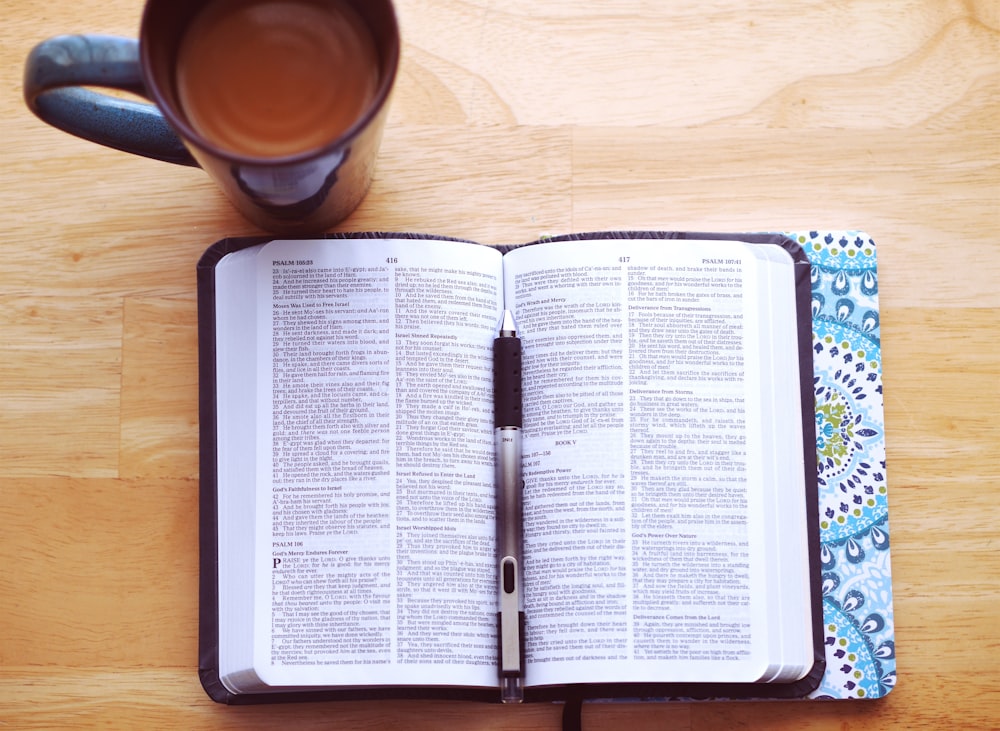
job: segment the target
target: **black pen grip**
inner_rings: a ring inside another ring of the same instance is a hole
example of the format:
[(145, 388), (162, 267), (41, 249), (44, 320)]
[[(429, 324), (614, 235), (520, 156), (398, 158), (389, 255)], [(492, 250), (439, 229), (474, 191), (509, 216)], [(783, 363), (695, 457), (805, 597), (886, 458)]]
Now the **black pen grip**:
[(499, 337), (494, 340), (494, 427), (522, 427), (522, 406), (521, 343), (518, 337)]

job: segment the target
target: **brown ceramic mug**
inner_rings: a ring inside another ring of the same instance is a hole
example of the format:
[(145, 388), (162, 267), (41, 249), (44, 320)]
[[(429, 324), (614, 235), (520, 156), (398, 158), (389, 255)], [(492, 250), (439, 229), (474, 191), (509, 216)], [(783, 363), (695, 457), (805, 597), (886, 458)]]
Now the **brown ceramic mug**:
[[(72, 134), (115, 148), (169, 162), (202, 167), (250, 221), (272, 232), (293, 234), (323, 231), (343, 219), (360, 203), (369, 187), (399, 60), (400, 38), (392, 0), (147, 0), (138, 41), (99, 35), (61, 36), (40, 43), (30, 54), (25, 67), (24, 92), (26, 103), (41, 119)], [(94, 86), (119, 89), (145, 96), (153, 105), (91, 91)]]

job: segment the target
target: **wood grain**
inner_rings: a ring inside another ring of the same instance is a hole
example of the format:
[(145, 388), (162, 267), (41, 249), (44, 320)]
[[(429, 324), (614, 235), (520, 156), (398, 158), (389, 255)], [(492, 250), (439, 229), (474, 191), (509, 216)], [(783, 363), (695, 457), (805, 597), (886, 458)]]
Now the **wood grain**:
[[(521, 242), (549, 234), (618, 228), (736, 230), (850, 227), (867, 230), (878, 243), (899, 688), (876, 702), (592, 706), (585, 709), (585, 729), (1000, 728), (999, 530), (1000, 476), (1000, 348), (997, 344), (1000, 287), (1000, 5), (993, 0), (671, 1), (397, 0), (404, 40), (403, 61), (372, 191), (341, 230), (415, 230), (496, 243)], [(25, 0), (5, 0), (0, 28), (0, 232), (0, 556), (0, 724), (13, 728), (558, 728), (558, 707), (507, 708), (420, 701), (228, 708), (209, 702), (197, 682), (197, 352), (194, 266), (205, 247), (221, 237), (255, 233), (200, 171), (148, 161), (78, 140), (39, 123), (22, 104), (19, 71), (33, 43), (66, 31), (136, 35), (141, 8), (136, 0), (56, 0), (43, 7)]]

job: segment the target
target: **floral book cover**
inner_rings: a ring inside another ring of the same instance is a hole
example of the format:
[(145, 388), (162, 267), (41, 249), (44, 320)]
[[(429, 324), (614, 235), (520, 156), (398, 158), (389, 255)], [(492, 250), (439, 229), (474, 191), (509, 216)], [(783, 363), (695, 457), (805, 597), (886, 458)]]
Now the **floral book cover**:
[(824, 626), (827, 670), (812, 698), (877, 698), (886, 695), (895, 685), (896, 676), (886, 473), (876, 247), (870, 236), (858, 231), (808, 231), (787, 234), (801, 245), (811, 261), (814, 372)]

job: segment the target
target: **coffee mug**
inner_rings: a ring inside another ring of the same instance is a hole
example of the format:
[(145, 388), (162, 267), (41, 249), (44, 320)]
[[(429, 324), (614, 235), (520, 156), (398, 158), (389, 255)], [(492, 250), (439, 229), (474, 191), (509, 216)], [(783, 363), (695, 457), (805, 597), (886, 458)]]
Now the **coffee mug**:
[[(400, 54), (398, 23), (390, 0), (147, 0), (138, 40), (96, 35), (59, 36), (40, 43), (31, 51), (25, 66), (24, 95), (29, 108), (44, 121), (72, 134), (110, 147), (169, 162), (203, 167), (247, 219), (268, 231), (287, 234), (319, 232), (341, 221), (358, 206), (370, 185)], [(122, 90), (145, 96), (153, 105), (90, 90), (95, 86)]]

